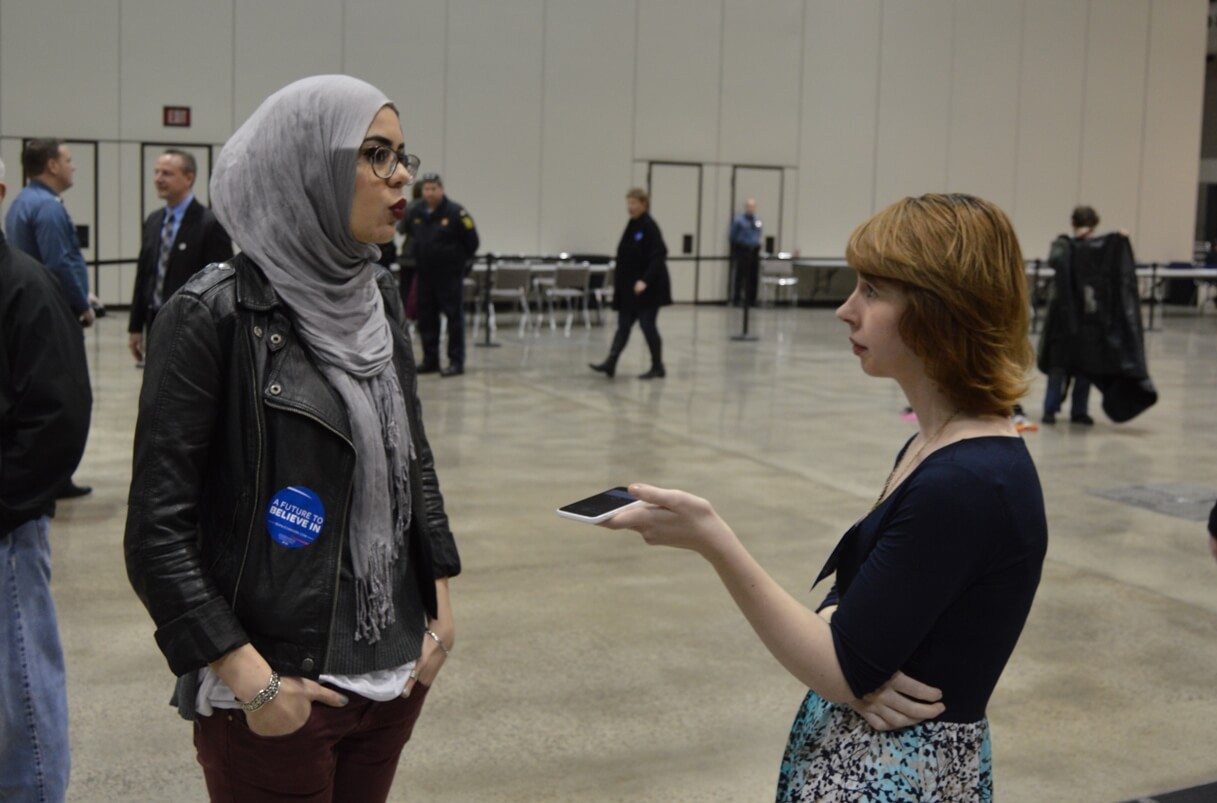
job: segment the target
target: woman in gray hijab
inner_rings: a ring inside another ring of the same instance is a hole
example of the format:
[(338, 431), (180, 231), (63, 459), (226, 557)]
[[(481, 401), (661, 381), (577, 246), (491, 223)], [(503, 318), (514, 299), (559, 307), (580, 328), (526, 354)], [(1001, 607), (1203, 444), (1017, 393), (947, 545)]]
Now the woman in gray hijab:
[(402, 192), (418, 169), (418, 158), (404, 152), (397, 109), (378, 89), (348, 76), (318, 76), (295, 82), (269, 97), (224, 146), (212, 173), (211, 194), (217, 216), (243, 252), (231, 261), (207, 268), (168, 301), (154, 323), (164, 347), (149, 359), (141, 394), (125, 544), (130, 581), (157, 624), (156, 639), (178, 681), (175, 702), (184, 717), (194, 720), (197, 755), (213, 800), (386, 800), (399, 757), (427, 693), (455, 641), (447, 581), (461, 569), (421, 418), (414, 361), (393, 279), (375, 264), (378, 243), (390, 239), (406, 205)]

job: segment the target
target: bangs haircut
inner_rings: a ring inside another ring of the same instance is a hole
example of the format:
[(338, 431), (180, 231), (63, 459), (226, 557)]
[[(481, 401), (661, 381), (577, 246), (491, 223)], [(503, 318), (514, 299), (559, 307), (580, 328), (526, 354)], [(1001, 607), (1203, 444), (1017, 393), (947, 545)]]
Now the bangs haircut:
[(916, 198), (908, 197), (889, 206), (853, 231), (846, 250), (846, 261), (862, 276), (895, 285), (902, 290), (907, 303), (897, 328), (903, 341), (923, 363), (927, 375), (960, 410), (972, 414), (1012, 415), (1014, 405), (1026, 392), (1034, 353), (1028, 337), (1028, 292), (1021, 249), (1008, 218), (999, 208), (984, 200), (964, 194), (929, 194)]

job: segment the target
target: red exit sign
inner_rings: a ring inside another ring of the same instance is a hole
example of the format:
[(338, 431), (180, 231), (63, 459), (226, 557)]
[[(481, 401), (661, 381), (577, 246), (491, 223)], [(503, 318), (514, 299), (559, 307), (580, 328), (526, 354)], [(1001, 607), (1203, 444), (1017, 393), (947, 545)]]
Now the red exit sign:
[(163, 109), (163, 125), (167, 127), (190, 127), (191, 123), (191, 107), (166, 106)]

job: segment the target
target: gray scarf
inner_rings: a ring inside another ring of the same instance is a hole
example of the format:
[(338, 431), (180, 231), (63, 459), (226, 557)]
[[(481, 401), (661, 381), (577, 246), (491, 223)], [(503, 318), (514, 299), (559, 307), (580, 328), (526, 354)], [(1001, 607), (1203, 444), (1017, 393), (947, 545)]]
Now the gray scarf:
[(330, 75), (301, 79), (271, 95), (227, 141), (211, 174), (210, 192), (216, 216), (238, 245), (258, 264), (294, 319), (295, 329), (346, 406), (356, 453), (349, 542), (356, 583), (357, 605), (356, 639), (379, 640), (381, 629), (395, 620), (391, 582), (410, 525), (411, 507), (408, 465), (414, 451), (401, 389), (393, 363), (393, 336), (373, 273), (379, 247), (355, 241), (349, 226), (359, 148), (376, 113), (391, 102), (376, 88), (350, 76)]

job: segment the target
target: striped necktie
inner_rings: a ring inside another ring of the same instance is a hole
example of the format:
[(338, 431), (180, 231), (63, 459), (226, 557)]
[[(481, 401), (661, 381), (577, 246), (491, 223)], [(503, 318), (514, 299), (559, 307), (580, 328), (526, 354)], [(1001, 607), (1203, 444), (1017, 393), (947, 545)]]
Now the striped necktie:
[(162, 305), (164, 300), (163, 295), (165, 281), (169, 259), (174, 239), (174, 219), (172, 210), (167, 210), (163, 226), (160, 246), (158, 256), (156, 277), (152, 297), (151, 305), (154, 310), (159, 309)]

